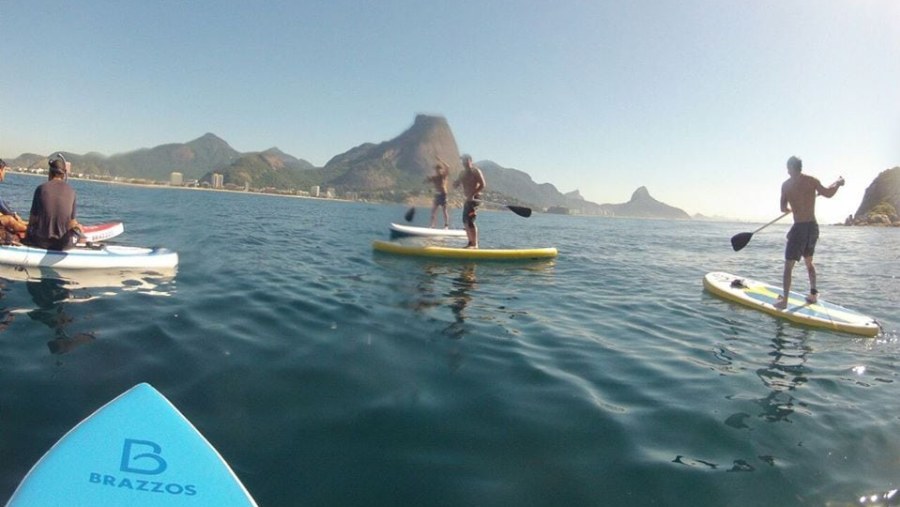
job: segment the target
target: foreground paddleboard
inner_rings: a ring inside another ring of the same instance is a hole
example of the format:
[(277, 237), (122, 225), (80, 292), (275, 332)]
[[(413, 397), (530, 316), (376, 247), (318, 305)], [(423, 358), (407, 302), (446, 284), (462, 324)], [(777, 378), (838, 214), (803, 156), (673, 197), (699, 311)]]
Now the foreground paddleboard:
[(25, 246), (4, 245), (0, 247), (0, 264), (27, 267), (50, 267), (64, 269), (90, 269), (123, 268), (135, 269), (172, 268), (178, 265), (178, 253), (164, 248), (149, 248), (107, 245), (101, 245), (93, 247), (77, 247), (63, 251), (49, 250)]
[(491, 260), (525, 260), (544, 259), (556, 257), (559, 251), (555, 248), (513, 249), (471, 249), (434, 246), (410, 245), (394, 242), (375, 240), (372, 248), (377, 251), (400, 255), (424, 257), (456, 259)]
[(392, 237), (404, 237), (408, 236), (429, 237), (466, 237), (466, 232), (462, 229), (444, 229), (412, 226), (394, 223), (390, 223), (390, 232)]
[(161, 394), (149, 384), (141, 383), (113, 400), (82, 421), (58, 441), (24, 477), (6, 507), (83, 506), (256, 506), (255, 502), (223, 458), (187, 419)]
[(783, 291), (780, 287), (722, 272), (712, 272), (705, 275), (703, 282), (706, 289), (713, 294), (781, 318), (808, 325), (870, 337), (879, 334), (880, 328), (875, 319), (852, 310), (827, 302), (820, 298), (817, 303), (811, 304), (806, 302), (805, 295), (791, 291), (788, 300), (788, 307), (784, 310), (775, 309), (774, 305)]

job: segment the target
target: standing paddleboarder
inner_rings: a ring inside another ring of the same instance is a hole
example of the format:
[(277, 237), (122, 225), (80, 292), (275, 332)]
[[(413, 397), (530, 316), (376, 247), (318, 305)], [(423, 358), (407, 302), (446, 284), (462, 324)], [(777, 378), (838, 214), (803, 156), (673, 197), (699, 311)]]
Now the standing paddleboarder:
[(480, 193), (484, 190), (486, 185), (484, 177), (481, 171), (473, 162), (471, 156), (466, 154), (462, 158), (464, 168), (457, 179), (453, 184), (454, 188), (462, 186), (466, 200), (464, 205), (462, 218), (464, 227), (467, 234), (468, 240), (467, 248), (478, 248), (478, 230), (475, 224), (476, 214), (476, 209), (479, 203)]
[(816, 287), (816, 271), (813, 261), (814, 250), (819, 236), (819, 229), (815, 215), (815, 204), (817, 195), (822, 195), (828, 198), (834, 196), (840, 186), (844, 185), (844, 179), (840, 178), (827, 188), (816, 178), (802, 173), (802, 161), (793, 155), (787, 162), (787, 169), (790, 176), (782, 185), (780, 204), (783, 213), (793, 212), (794, 223), (787, 235), (783, 276), (783, 294), (774, 305), (777, 309), (786, 309), (792, 281), (792, 271), (795, 264), (802, 257), (807, 267), (810, 291), (805, 301), (815, 304), (818, 300), (818, 291)]
[(449, 216), (447, 208), (448, 179), (449, 173), (449, 166), (444, 162), (439, 160), (434, 169), (436, 174), (426, 178), (425, 182), (433, 184), (435, 192), (432, 208), (430, 225), (431, 229), (436, 227), (436, 223), (437, 211), (440, 206), (443, 209), (444, 229), (449, 229)]

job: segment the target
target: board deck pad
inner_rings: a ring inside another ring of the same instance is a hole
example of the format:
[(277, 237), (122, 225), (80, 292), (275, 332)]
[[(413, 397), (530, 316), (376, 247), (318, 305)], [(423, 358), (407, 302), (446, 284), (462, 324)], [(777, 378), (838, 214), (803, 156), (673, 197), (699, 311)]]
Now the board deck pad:
[(466, 233), (464, 229), (450, 229), (422, 227), (392, 223), (390, 225), (390, 233), (392, 237), (418, 236), (427, 237), (466, 237)]
[(255, 501), (219, 453), (179, 411), (160, 393), (149, 384), (141, 383), (114, 399), (83, 420), (59, 440), (34, 466), (21, 482), (6, 507), (81, 506), (256, 506)]
[(874, 336), (879, 333), (880, 327), (874, 318), (826, 301), (820, 297), (816, 303), (808, 303), (803, 294), (791, 291), (788, 300), (788, 304), (785, 310), (776, 309), (774, 305), (783, 293), (782, 288), (754, 280), (722, 272), (712, 272), (705, 275), (703, 282), (706, 289), (717, 296), (763, 311), (777, 317), (808, 325), (866, 336)]

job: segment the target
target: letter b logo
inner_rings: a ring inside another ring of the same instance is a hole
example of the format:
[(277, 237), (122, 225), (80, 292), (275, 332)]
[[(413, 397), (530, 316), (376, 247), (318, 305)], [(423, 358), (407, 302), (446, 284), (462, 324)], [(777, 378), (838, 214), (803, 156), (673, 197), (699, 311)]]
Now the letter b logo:
[(162, 473), (167, 467), (167, 463), (161, 456), (162, 447), (152, 441), (129, 439), (125, 439), (123, 449), (121, 464), (120, 468), (122, 472), (127, 472), (150, 475), (156, 475)]

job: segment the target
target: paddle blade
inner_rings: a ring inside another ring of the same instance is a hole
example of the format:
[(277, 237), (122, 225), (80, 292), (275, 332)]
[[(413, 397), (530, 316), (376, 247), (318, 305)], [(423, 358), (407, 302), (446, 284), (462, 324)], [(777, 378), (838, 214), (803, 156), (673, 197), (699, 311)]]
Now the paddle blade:
[(532, 209), (527, 207), (519, 206), (508, 205), (507, 207), (513, 212), (518, 215), (524, 217), (530, 217), (532, 213)]
[(752, 237), (752, 233), (747, 232), (743, 232), (735, 235), (731, 238), (731, 243), (734, 251), (738, 251), (744, 248), (748, 243)]
[(415, 212), (415, 207), (411, 207), (405, 214), (404, 217), (407, 222), (411, 222), (413, 219)]

